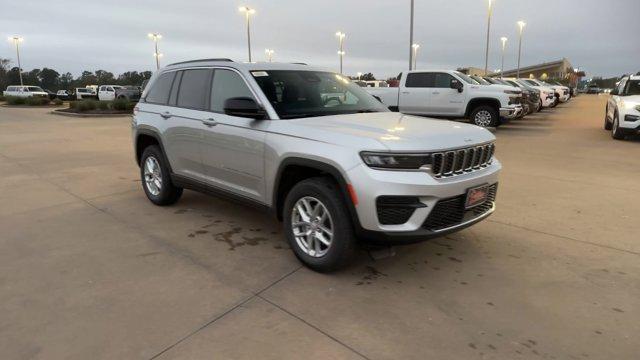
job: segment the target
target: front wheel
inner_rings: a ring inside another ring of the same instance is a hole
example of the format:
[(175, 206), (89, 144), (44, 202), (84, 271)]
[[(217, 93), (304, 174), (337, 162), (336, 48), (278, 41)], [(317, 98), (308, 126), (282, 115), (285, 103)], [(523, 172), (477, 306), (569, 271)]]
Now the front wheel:
[(285, 200), (283, 217), (286, 237), (296, 257), (310, 269), (320, 272), (327, 272), (334, 271), (346, 266), (355, 253), (356, 242), (348, 210), (337, 184), (329, 178), (311, 178), (300, 182), (291, 189)]
[(470, 119), (475, 125), (483, 127), (495, 127), (499, 125), (499, 115), (498, 111), (494, 108), (490, 106), (479, 106), (472, 111), (470, 115)]
[(612, 125), (609, 121), (608, 116), (608, 105), (607, 108), (605, 110), (604, 125), (604, 129), (606, 130), (610, 130), (612, 129)]
[(619, 117), (617, 113), (614, 114), (613, 123), (611, 129), (611, 134), (613, 139), (620, 140), (624, 139), (625, 135), (624, 136), (624, 132), (619, 126)]

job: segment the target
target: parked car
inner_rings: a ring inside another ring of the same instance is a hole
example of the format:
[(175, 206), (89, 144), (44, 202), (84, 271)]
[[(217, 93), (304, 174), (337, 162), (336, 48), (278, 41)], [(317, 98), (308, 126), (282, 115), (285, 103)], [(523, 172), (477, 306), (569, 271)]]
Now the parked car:
[(524, 97), (524, 101), (528, 104), (530, 109), (530, 113), (539, 112), (542, 108), (542, 104), (540, 100), (540, 94), (541, 94), (540, 90), (534, 88), (528, 85), (518, 82), (514, 79), (505, 78), (501, 80), (514, 86), (519, 87), (523, 91)]
[(115, 95), (116, 99), (126, 99), (130, 101), (135, 101), (136, 103), (139, 99), (141, 95), (142, 91), (140, 87), (138, 86), (122, 86), (122, 87), (115, 89)]
[(72, 95), (69, 91), (65, 90), (60, 90), (56, 93), (56, 97), (59, 99), (64, 100), (70, 100), (72, 99)]
[(599, 94), (603, 91), (602, 90), (598, 85), (592, 84), (594, 85), (589, 85), (586, 92), (588, 94)]
[(557, 104), (555, 100), (555, 92), (552, 88), (539, 84), (531, 79), (525, 78), (521, 78), (519, 79), (515, 79), (517, 82), (531, 87), (540, 91), (540, 103), (543, 108), (554, 108)]
[(452, 118), (466, 118), (476, 125), (484, 127), (495, 127), (500, 125), (504, 119), (513, 119), (518, 117), (524, 112), (520, 103), (522, 92), (509, 86), (483, 86), (468, 76), (457, 71), (444, 70), (440, 71), (431, 71), (416, 70), (401, 74), (400, 85), (396, 88), (365, 88), (368, 92), (378, 98), (392, 110), (401, 112), (406, 114)]
[[(284, 223), (284, 234), (294, 253), (304, 264), (317, 271), (331, 271), (346, 265), (354, 252), (357, 239), (381, 243), (406, 244), (457, 231), (484, 219), (494, 211), (500, 164), (494, 157), (494, 136), (488, 131), (472, 125), (446, 121), (427, 121), (423, 118), (393, 112), (344, 76), (304, 65), (269, 63), (237, 63), (222, 58), (172, 64), (156, 72), (134, 110), (132, 125), (135, 157), (140, 169), (143, 190), (150, 201), (158, 205), (169, 205), (178, 201), (184, 187), (221, 195), (270, 211)], [(327, 92), (341, 94), (340, 101), (328, 100)]]
[(550, 83), (552, 82), (542, 81), (538, 80), (538, 82), (546, 86), (550, 87), (555, 90), (556, 100), (558, 102), (563, 102), (561, 103), (567, 102), (570, 98), (570, 92), (569, 88), (561, 84), (557, 83)]
[(640, 131), (640, 76), (636, 75), (624, 77), (616, 88), (611, 90), (609, 98), (607, 102), (605, 115), (604, 126), (605, 130), (611, 130), (612, 137), (615, 139), (622, 139), (627, 135)]
[(103, 101), (112, 101), (112, 100), (116, 99), (116, 90), (122, 88), (122, 86), (116, 85), (101, 85), (98, 89), (98, 100)]
[(97, 99), (97, 95), (95, 91), (93, 89), (89, 88), (76, 88), (75, 90), (76, 98), (77, 100), (90, 99)]
[(47, 97), (50, 95), (41, 88), (37, 86), (21, 86), (15, 85), (13, 86), (8, 86), (4, 92), (3, 90), (3, 96), (24, 97)]
[[(527, 101), (528, 99), (528, 94), (524, 91), (518, 87), (514, 87), (522, 91), (522, 96), (519, 103), (523, 106), (523, 113), (517, 118), (522, 118), (528, 114), (532, 111)], [(499, 78), (484, 77), (480, 78), (490, 85), (495, 86), (507, 86), (513, 89), (513, 85)], [(476, 81), (478, 80), (474, 78)]]

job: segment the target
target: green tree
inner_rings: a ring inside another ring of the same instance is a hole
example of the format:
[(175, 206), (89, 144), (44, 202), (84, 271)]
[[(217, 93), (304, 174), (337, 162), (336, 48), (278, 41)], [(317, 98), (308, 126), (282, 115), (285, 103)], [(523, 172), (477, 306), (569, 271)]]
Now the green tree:
[(96, 69), (95, 74), (97, 81), (97, 85), (112, 84), (116, 83), (115, 82), (115, 78), (113, 74), (113, 73), (103, 70), (97, 70)]
[(87, 71), (85, 70), (77, 80), (75, 86), (78, 87), (84, 87), (87, 85), (97, 85), (98, 83), (97, 77), (92, 73), (94, 72)]
[(57, 71), (44, 67), (38, 75), (41, 87), (45, 89), (54, 90), (58, 90), (60, 81), (60, 75)]
[(73, 86), (74, 79), (72, 74), (68, 72), (61, 75), (59, 81), (59, 89), (65, 89), (70, 90)]

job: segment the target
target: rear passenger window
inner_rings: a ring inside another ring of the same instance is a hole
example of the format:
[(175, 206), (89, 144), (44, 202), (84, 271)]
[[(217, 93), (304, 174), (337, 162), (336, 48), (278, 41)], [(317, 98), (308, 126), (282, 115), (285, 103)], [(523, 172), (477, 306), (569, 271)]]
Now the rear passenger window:
[(207, 103), (208, 91), (212, 70), (208, 69), (197, 69), (193, 70), (187, 70), (183, 72), (177, 99), (177, 106), (180, 107), (203, 110), (207, 108)]
[(434, 73), (411, 73), (407, 75), (405, 87), (412, 88), (429, 88), (434, 86)]
[(168, 100), (169, 95), (175, 74), (175, 72), (169, 72), (161, 75), (159, 77), (154, 83), (152, 88), (149, 91), (145, 99), (147, 103), (162, 104), (166, 104)]
[(224, 103), (227, 99), (237, 97), (243, 97), (254, 98), (253, 95), (243, 79), (238, 73), (230, 70), (216, 69), (214, 75), (211, 96), (211, 111), (224, 113)]

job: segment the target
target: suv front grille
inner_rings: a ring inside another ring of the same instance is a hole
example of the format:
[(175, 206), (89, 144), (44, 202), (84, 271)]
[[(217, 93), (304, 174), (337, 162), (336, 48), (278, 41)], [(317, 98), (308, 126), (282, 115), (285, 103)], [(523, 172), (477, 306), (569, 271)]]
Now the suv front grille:
[(465, 210), (465, 195), (461, 195), (456, 197), (438, 201), (421, 227), (431, 231), (436, 231), (455, 226), (478, 217), (490, 211), (495, 201), (497, 192), (497, 184), (493, 184), (489, 188), (486, 201), (483, 203), (470, 209)]
[(486, 167), (491, 164), (495, 148), (495, 144), (492, 143), (483, 145), (432, 154), (432, 172), (436, 178), (449, 177), (478, 170)]

